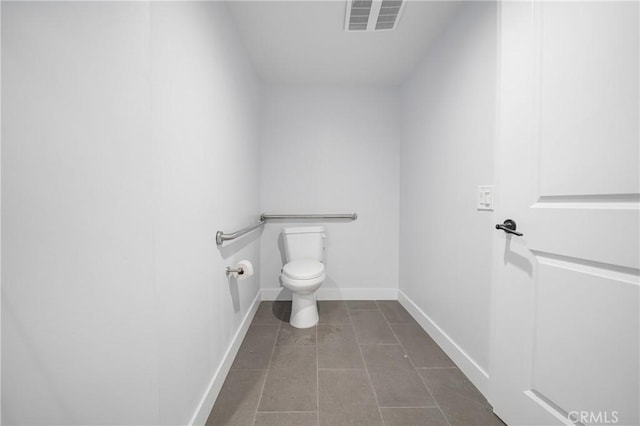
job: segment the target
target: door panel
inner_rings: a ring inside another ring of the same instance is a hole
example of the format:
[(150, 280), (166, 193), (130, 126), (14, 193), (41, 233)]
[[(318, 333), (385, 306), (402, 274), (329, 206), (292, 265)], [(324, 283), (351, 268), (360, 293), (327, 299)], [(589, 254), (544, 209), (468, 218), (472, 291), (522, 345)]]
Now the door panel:
[(639, 42), (637, 16), (633, 4), (609, 2), (583, 2), (574, 3), (546, 2), (540, 9), (540, 93), (541, 195), (634, 194), (639, 192), (638, 166), (639, 146), (637, 138), (639, 108), (637, 96), (639, 80), (637, 75)]
[(575, 409), (591, 411), (619, 411), (622, 424), (632, 424), (633, 417), (621, 415), (637, 410), (638, 392), (638, 361), (639, 357), (637, 336), (640, 331), (637, 321), (632, 321), (637, 315), (637, 307), (639, 294), (635, 276), (621, 272), (572, 262), (562, 259), (537, 256), (538, 265), (535, 285), (534, 342), (532, 389), (567, 412)]
[(582, 424), (601, 424), (616, 417), (619, 424), (639, 424), (640, 246), (640, 118), (640, 42), (640, 10), (638, 2), (502, 2), (501, 6), (500, 89), (497, 220), (514, 219), (524, 237), (496, 233), (496, 280), (493, 303), (494, 325), (490, 379), (490, 394), (496, 413), (510, 424), (572, 424), (579, 412), (592, 413)]

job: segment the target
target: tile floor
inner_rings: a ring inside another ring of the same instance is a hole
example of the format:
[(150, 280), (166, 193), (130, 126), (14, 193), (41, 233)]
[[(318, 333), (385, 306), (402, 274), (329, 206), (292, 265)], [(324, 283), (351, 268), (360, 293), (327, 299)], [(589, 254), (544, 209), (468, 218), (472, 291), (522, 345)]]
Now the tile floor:
[(277, 426), (301, 426), (380, 425), (461, 426), (504, 425), (493, 413), (490, 405), (465, 376), (397, 301), (319, 301), (319, 325), (309, 329), (295, 329), (289, 325), (290, 302), (262, 302), (243, 342), (206, 425)]

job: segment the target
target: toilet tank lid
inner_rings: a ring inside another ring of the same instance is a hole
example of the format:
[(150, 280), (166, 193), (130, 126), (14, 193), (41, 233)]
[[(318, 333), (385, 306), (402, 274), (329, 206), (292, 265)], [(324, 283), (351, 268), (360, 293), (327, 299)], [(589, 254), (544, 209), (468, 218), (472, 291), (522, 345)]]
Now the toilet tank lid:
[(310, 226), (308, 227), (291, 227), (283, 228), (283, 233), (286, 234), (292, 234), (313, 233), (321, 233), (325, 232), (325, 228), (322, 226)]

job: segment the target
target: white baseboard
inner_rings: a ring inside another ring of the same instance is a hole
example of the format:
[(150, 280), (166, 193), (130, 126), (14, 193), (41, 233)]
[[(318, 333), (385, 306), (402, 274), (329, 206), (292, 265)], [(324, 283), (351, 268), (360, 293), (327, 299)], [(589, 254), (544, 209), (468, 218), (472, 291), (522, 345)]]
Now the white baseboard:
[(207, 390), (190, 421), (188, 425), (197, 426), (204, 426), (212, 409), (237, 353), (259, 306), (261, 300), (261, 293), (259, 290), (256, 296), (236, 333), (233, 338), (220, 364), (211, 381)]
[[(320, 288), (317, 293), (317, 300), (397, 300), (398, 296), (398, 288)], [(288, 290), (281, 288), (262, 288), (262, 300), (291, 300), (291, 295)]]
[(489, 376), (487, 372), (483, 369), (466, 353), (457, 345), (453, 339), (449, 336), (427, 315), (410, 299), (405, 295), (402, 291), (398, 290), (398, 301), (416, 320), (420, 325), (434, 340), (453, 361), (458, 367), (472, 382), (484, 396), (488, 398), (488, 390)]

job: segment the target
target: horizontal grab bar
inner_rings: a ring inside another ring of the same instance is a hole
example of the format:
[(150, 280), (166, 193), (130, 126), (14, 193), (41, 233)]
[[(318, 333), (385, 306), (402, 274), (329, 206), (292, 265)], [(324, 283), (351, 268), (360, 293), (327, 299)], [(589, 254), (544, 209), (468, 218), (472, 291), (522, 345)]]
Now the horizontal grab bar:
[(280, 219), (347, 219), (356, 220), (358, 216), (356, 213), (334, 214), (269, 214), (263, 213), (260, 217), (261, 220)]
[(230, 234), (226, 234), (221, 231), (216, 232), (216, 245), (222, 245), (224, 241), (232, 240), (240, 237), (264, 225), (267, 220), (278, 219), (348, 219), (355, 220), (359, 217), (356, 213), (336, 214), (267, 214), (263, 213), (260, 217), (260, 221), (257, 223)]
[(266, 222), (262, 219), (257, 223), (242, 229), (233, 233), (227, 234), (223, 233), (223, 231), (216, 231), (216, 245), (222, 245), (224, 241), (232, 240), (240, 237), (247, 233), (248, 233), (259, 227), (263, 226)]

